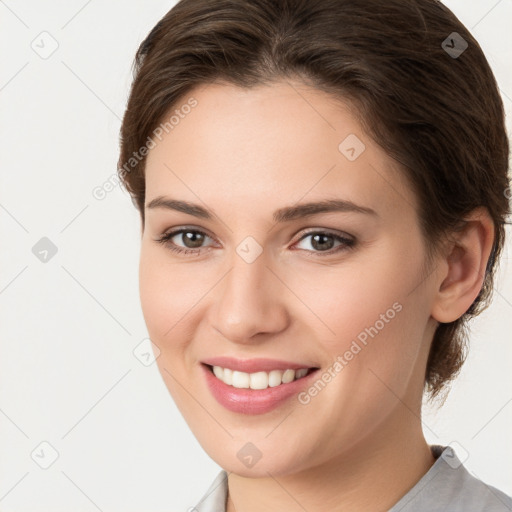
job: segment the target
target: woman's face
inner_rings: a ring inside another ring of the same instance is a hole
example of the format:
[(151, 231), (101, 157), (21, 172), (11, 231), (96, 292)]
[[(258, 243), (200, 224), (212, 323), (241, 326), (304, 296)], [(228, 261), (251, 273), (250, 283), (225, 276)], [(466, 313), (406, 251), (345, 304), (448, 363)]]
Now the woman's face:
[[(197, 89), (181, 102), (196, 105), (192, 108), (173, 107), (180, 114), (148, 154), (146, 169), (146, 209), (140, 261), (140, 298), (150, 338), (161, 352), (156, 361), (167, 387), (190, 428), (207, 453), (223, 468), (245, 476), (283, 475), (314, 467), (334, 458), (356, 453), (363, 446), (374, 448), (419, 423), (412, 411), (419, 411), (428, 349), (437, 322), (430, 315), (435, 289), (435, 273), (424, 273), (424, 247), (418, 224), (416, 199), (392, 160), (364, 132), (346, 106), (325, 93), (291, 81), (245, 90), (230, 85), (212, 84)], [(339, 201), (339, 209), (299, 208), (304, 204)], [(225, 367), (221, 381), (204, 363)], [(305, 372), (286, 372), (283, 384), (275, 385), (285, 369), (317, 369)], [(195, 206), (185, 213), (182, 202)], [(162, 242), (157, 239), (183, 229)], [(213, 360), (224, 356), (235, 360)]]

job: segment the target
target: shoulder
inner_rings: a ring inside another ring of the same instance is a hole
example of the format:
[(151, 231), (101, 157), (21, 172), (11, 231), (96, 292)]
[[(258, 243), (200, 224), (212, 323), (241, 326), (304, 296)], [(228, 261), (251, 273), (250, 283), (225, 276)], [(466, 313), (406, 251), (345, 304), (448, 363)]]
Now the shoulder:
[[(469, 472), (464, 466), (452, 448), (434, 444), (431, 448), (437, 460), (427, 473), (391, 508), (388, 512), (430, 512), (434, 511), (453, 512), (512, 512), (512, 498), (498, 489), (484, 482)], [(228, 486), (228, 476), (226, 470), (221, 470), (201, 499), (189, 512), (225, 512)]]
[(228, 487), (228, 476), (226, 470), (221, 470), (217, 475), (212, 483), (200, 500), (189, 512), (226, 512), (226, 503)]
[(436, 510), (451, 512), (512, 512), (512, 498), (498, 489), (484, 482), (469, 472), (464, 466), (456, 454), (454, 449), (448, 446), (433, 445), (431, 448), (437, 459), (433, 466), (420, 480), (389, 512), (418, 512)]

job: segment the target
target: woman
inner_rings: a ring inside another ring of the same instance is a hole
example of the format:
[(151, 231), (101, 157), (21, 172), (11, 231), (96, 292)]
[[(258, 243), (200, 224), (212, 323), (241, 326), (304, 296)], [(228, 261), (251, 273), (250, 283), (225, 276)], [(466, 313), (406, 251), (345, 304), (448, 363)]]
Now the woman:
[(164, 16), (137, 50), (134, 80), (121, 130), (119, 174), (141, 216), (140, 294), (143, 313), (164, 382), (195, 436), (211, 458), (224, 468), (194, 509), (201, 512), (414, 510), (487, 511), (512, 510), (512, 498), (470, 475), (451, 446), (428, 445), (422, 432), (421, 405), (424, 392), (431, 399), (441, 396), (464, 362), (464, 326), (489, 303), (496, 266), (504, 244), (504, 223), (509, 212), (508, 147), (502, 103), (491, 70), (477, 42), (449, 10), (436, 0), (407, 0), (182, 0)]

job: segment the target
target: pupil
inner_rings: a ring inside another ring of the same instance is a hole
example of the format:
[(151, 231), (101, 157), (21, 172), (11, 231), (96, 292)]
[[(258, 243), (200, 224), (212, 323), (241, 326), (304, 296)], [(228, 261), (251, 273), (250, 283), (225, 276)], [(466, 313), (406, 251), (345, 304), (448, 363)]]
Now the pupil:
[[(328, 249), (332, 248), (333, 242), (332, 237), (328, 235), (327, 235), (318, 234), (313, 236), (312, 242), (312, 246), (316, 249)], [(328, 248), (324, 243), (320, 242), (320, 244), (317, 243), (317, 239), (322, 239), (325, 241), (326, 239), (331, 242), (327, 244)]]
[[(185, 235), (186, 235), (185, 240), (187, 241), (186, 245), (191, 248), (196, 248), (201, 247), (203, 239), (204, 238), (202, 234), (198, 233), (190, 232), (186, 232)], [(188, 241), (192, 243), (192, 245), (188, 245)]]

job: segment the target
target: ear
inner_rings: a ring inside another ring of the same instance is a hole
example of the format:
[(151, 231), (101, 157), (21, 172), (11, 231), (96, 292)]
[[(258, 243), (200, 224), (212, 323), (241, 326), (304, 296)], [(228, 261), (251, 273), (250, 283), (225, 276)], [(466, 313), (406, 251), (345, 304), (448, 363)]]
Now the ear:
[(487, 264), (492, 248), (495, 231), (493, 221), (485, 207), (479, 207), (466, 217), (467, 224), (462, 231), (452, 234), (453, 238), (448, 244), (442, 263), (438, 268), (442, 269), (432, 307), (431, 316), (441, 323), (448, 323), (456, 320), (462, 316), (470, 307), (482, 288)]

